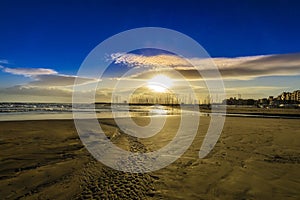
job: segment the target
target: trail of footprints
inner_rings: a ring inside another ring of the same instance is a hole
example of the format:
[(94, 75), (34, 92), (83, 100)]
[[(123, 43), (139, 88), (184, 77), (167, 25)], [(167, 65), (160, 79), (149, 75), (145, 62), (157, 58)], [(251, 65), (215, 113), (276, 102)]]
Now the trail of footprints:
[[(91, 161), (84, 171), (84, 178), (82, 187), (82, 191), (80, 195), (78, 195), (77, 199), (137, 199), (145, 199), (153, 197), (155, 195), (154, 182), (159, 178), (154, 176), (147, 173), (132, 173), (119, 171), (102, 165), (102, 164), (96, 161)], [(143, 144), (139, 142), (137, 138), (127, 135), (125, 136), (128, 140), (130, 145), (130, 152), (146, 152), (147, 150)], [(131, 160), (131, 163), (137, 164), (138, 164), (139, 160)], [(130, 162), (126, 159), (120, 161), (124, 167), (124, 162)], [(127, 167), (131, 167), (129, 166), (133, 164), (128, 164)], [(137, 167), (136, 165), (132, 167)]]

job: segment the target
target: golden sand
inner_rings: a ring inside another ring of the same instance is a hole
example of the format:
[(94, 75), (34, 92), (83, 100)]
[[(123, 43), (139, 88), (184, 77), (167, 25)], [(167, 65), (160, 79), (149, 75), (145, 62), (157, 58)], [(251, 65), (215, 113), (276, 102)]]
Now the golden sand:
[[(90, 154), (81, 143), (72, 120), (48, 120), (34, 121), (0, 122), (0, 199), (15, 199), (19, 198), (30, 199), (106, 199), (245, 199), (298, 199), (300, 195), (300, 119), (279, 119), (232, 117), (227, 117), (221, 137), (212, 152), (204, 159), (198, 159), (198, 153), (210, 119), (209, 117), (201, 117), (199, 131), (192, 145), (182, 157), (164, 169), (145, 174), (133, 174), (120, 172), (105, 166), (92, 158)], [(139, 151), (150, 151), (160, 148), (167, 143), (174, 137), (174, 133), (166, 131), (150, 138), (134, 140), (122, 134), (115, 136), (113, 142), (126, 150)], [(111, 137), (116, 128), (112, 120), (102, 119), (101, 124)], [(180, 118), (172, 116), (166, 126), (172, 126), (179, 123)], [(146, 118), (136, 118), (137, 123), (143, 124)]]

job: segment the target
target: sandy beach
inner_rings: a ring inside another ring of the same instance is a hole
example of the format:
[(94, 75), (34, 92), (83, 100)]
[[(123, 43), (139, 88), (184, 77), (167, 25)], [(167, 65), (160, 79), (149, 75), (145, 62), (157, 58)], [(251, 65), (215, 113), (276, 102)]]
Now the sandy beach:
[(146, 0), (49, 0), (45, 1), (27, 0), (0, 0), (0, 163), (0, 200), (300, 200), (300, 0), (276, 0), (270, 1), (246, 0), (242, 1), (236, 0), (221, 1), (173, 0), (154, 1)]
[[(190, 147), (181, 158), (165, 168), (150, 173), (138, 174), (124, 173), (105, 166), (94, 159), (83, 145), (77, 134), (73, 120), (10, 121), (0, 122), (0, 193), (1, 199), (299, 199), (300, 192), (300, 123), (300, 119), (283, 119), (236, 117), (227, 117), (221, 137), (212, 152), (204, 159), (198, 159), (198, 153), (210, 121), (210, 117), (201, 117), (198, 134)], [(123, 134), (114, 134), (116, 127), (112, 119), (101, 119), (100, 124), (114, 143), (124, 149), (134, 152), (143, 152), (156, 150), (168, 143), (174, 136), (174, 132), (164, 131), (148, 139), (139, 139)], [(166, 130), (171, 128), (180, 121), (179, 116), (169, 116), (166, 125)], [(147, 116), (133, 119), (140, 124), (147, 124)]]

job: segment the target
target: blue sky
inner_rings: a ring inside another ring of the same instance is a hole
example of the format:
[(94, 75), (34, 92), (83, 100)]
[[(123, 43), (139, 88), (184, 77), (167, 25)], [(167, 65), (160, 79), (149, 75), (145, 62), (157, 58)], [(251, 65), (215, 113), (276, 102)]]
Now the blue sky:
[[(38, 96), (38, 92), (18, 94), (17, 86), (29, 86), (32, 81), (36, 81), (33, 74), (27, 73), (26, 69), (35, 68), (40, 75), (53, 75), (74, 76), (88, 53), (98, 44), (109, 37), (120, 32), (130, 29), (149, 26), (169, 28), (183, 33), (191, 37), (201, 44), (213, 58), (230, 58), (277, 54), (290, 54), (300, 52), (300, 1), (257, 0), (247, 1), (192, 1), (188, 0), (180, 1), (169, 0), (161, 1), (110, 1), (23, 1), (5, 0), (0, 2), (1, 9), (0, 16), (0, 63), (2, 67), (0, 71), (1, 96), (4, 97), (0, 101), (7, 101), (11, 98), (17, 101), (27, 100), (34, 96)], [(293, 72), (258, 77), (254, 80), (228, 80), (225, 84), (232, 88), (240, 86), (247, 87), (253, 87), (257, 86), (269, 88), (257, 93), (254, 97), (260, 97), (264, 95), (275, 95), (281, 90), (297, 89), (299, 85), (299, 74), (295, 73), (296, 68)], [(8, 69), (23, 69), (24, 73), (18, 72)], [(54, 91), (56, 86), (49, 83), (49, 87)], [(40, 72), (39, 68), (53, 70)], [(242, 89), (233, 93), (243, 93)], [(278, 87), (283, 87), (276, 90), (269, 89)], [(8, 88), (13, 88), (10, 92)]]

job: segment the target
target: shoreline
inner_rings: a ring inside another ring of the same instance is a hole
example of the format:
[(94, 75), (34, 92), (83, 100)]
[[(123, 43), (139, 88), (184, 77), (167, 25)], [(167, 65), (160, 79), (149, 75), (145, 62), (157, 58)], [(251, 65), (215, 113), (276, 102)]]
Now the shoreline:
[[(187, 113), (191, 112), (191, 114), (197, 114), (201, 116), (205, 116), (221, 114), (225, 115), (227, 117), (244, 117), (267, 118), (273, 118), (300, 119), (300, 109), (286, 108), (264, 108), (237, 106), (227, 106), (225, 107), (216, 105), (213, 111), (209, 108), (199, 107), (194, 105), (172, 106), (155, 106), (132, 105), (133, 107), (129, 109), (130, 115), (135, 117), (164, 115), (180, 115), (185, 112)], [(57, 110), (52, 112), (51, 107), (43, 106), (35, 108), (29, 111), (25, 111), (28, 108), (25, 106), (24, 111), (11, 112), (0, 112), (0, 121), (16, 121), (37, 120), (60, 119), (73, 119), (74, 112), (77, 117), (79, 113), (82, 113), (82, 117), (87, 118), (94, 118), (94, 113), (98, 119), (112, 118), (114, 117), (111, 111), (109, 104), (104, 104), (104, 107), (101, 106), (96, 108), (95, 112), (92, 110), (84, 110), (79, 112), (75, 110), (72, 113), (72, 106), (68, 104), (68, 106), (63, 104), (58, 106), (55, 103), (53, 109)], [(120, 105), (121, 107), (117, 108), (118, 117), (126, 117), (127, 110)], [(35, 112), (34, 109), (39, 109)], [(163, 110), (163, 113), (158, 112)], [(44, 110), (38, 110), (40, 109), (46, 109)], [(60, 111), (58, 110), (63, 109)]]
[[(299, 109), (299, 113), (291, 112), (292, 113), (286, 112), (287, 113), (269, 112), (250, 112), (234, 111), (230, 111), (225, 113), (215, 112), (216, 113), (207, 112), (207, 110), (204, 111), (206, 112), (201, 111), (198, 113), (200, 117), (204, 117), (206, 116), (210, 117), (212, 115), (221, 115), (227, 117), (232, 117), (255, 118), (267, 118), (290, 119), (300, 119), (300, 111)], [(74, 120), (72, 112), (67, 114), (63, 113), (57, 113), (53, 114), (43, 113), (44, 114), (38, 113), (40, 114), (32, 113), (21, 113), (17, 114), (15, 113), (6, 115), (8, 114), (4, 113), (6, 114), (0, 114), (0, 122), (9, 121), (29, 121), (52, 120)], [(179, 114), (165, 114), (161, 115), (157, 114), (152, 116), (176, 116), (180, 116), (180, 112)], [(97, 117), (98, 120), (105, 119), (113, 119), (113, 117), (109, 117), (105, 116), (106, 117)], [(150, 116), (152, 115), (142, 115), (138, 116), (133, 116), (136, 117), (152, 117)], [(82, 118), (85, 119), (94, 119), (92, 118)], [(124, 118), (122, 117), (117, 117), (120, 118)], [(107, 114), (110, 115), (112, 114)]]

